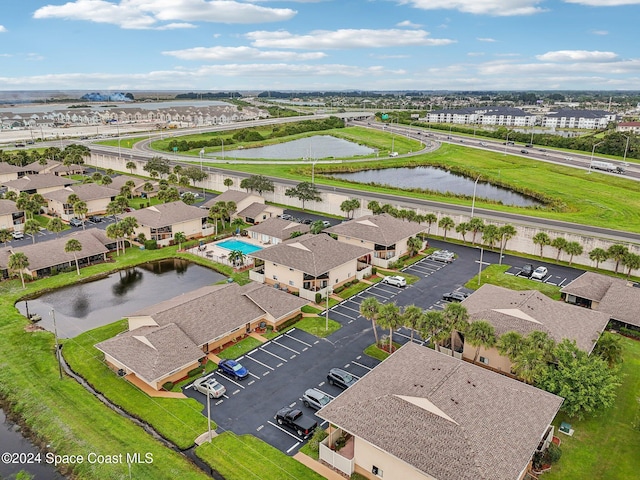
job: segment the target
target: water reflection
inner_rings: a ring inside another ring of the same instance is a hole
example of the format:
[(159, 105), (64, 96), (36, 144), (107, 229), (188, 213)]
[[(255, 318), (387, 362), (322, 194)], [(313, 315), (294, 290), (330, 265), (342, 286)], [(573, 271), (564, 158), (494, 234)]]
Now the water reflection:
[[(118, 272), (92, 282), (79, 284), (54, 291), (28, 301), (28, 314), (37, 314), (43, 318), (39, 323), (45, 329), (53, 332), (53, 319), (50, 313), (54, 309), (58, 333), (61, 338), (70, 338), (90, 329), (113, 322), (143, 308), (173, 297), (222, 280), (224, 276), (207, 268), (178, 259), (164, 261), (152, 262)], [(15, 304), (22, 314), (26, 315), (27, 306), (24, 301)]]
[(336, 158), (341, 158), (373, 154), (377, 150), (352, 142), (327, 135), (317, 135), (283, 143), (264, 147), (246, 149), (228, 150), (224, 157), (235, 158), (253, 158), (276, 159), (298, 159), (302, 158), (309, 159)]
[[(381, 185), (386, 185), (398, 188), (413, 189), (417, 188), (445, 193), (451, 193), (459, 195), (473, 196), (475, 180), (435, 167), (402, 167), (373, 170), (369, 170), (351, 173), (339, 173), (331, 174), (332, 177), (362, 183), (373, 183)], [(506, 205), (525, 206), (541, 205), (538, 201), (534, 199), (501, 187), (495, 186), (488, 183), (478, 182), (476, 190), (476, 197), (499, 201)]]

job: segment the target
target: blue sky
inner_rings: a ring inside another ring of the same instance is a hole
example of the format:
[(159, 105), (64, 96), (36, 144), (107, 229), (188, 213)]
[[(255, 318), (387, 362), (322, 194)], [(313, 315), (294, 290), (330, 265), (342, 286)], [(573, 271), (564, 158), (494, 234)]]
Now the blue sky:
[(53, 89), (120, 90), (477, 90), (640, 90), (640, 52), (637, 47), (640, 0), (211, 0), (2, 0), (0, 15), (0, 90), (49, 90)]

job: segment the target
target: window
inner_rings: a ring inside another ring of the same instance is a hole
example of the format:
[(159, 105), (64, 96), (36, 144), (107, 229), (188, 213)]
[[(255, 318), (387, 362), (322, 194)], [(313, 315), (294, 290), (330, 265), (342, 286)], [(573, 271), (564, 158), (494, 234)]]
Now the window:
[(374, 465), (373, 467), (372, 465), (372, 473), (377, 476), (381, 478), (383, 478), (383, 470)]
[(273, 279), (277, 281), (278, 279), (276, 275), (273, 275)]
[(489, 359), (485, 357), (481, 356), (480, 355), (479, 360), (480, 362), (486, 365), (490, 364), (489, 363)]
[(294, 286), (294, 282), (291, 280), (287, 283), (291, 286)]

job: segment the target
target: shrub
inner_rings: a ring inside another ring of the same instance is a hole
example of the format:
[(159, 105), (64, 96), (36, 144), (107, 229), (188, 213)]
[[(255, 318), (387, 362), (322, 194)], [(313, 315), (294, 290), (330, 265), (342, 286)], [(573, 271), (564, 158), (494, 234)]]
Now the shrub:
[(203, 373), (204, 369), (202, 366), (199, 366), (189, 371), (187, 375), (189, 376), (187, 377), (192, 377), (201, 375)]
[(158, 248), (158, 245), (156, 240), (145, 240), (144, 242), (144, 246), (146, 250), (154, 250)]
[(631, 337), (640, 339), (640, 331), (637, 331), (637, 330), (624, 327), (621, 327), (619, 330), (621, 334)]
[(315, 295), (315, 302), (316, 304), (320, 304), (322, 300), (322, 296), (320, 292), (317, 292)]
[(308, 443), (310, 448), (313, 452), (318, 453), (319, 451), (319, 446), (322, 441), (328, 436), (327, 432), (321, 428), (316, 428)]
[(393, 262), (389, 263), (388, 267), (391, 269), (398, 270), (402, 269), (404, 266), (404, 262), (400, 259)]
[(555, 464), (559, 461), (562, 455), (562, 452), (559, 446), (552, 442), (548, 447), (545, 453), (545, 463)]
[(377, 267), (373, 266), (372, 269), (372, 276), (377, 274)]
[(170, 381), (163, 384), (163, 389), (167, 391), (171, 391), (173, 389), (174, 385), (174, 383)]

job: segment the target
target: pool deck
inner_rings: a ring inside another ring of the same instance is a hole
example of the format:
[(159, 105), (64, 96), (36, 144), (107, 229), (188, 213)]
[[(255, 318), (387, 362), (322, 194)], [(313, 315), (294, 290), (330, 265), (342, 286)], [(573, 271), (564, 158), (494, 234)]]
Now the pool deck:
[(230, 250), (218, 246), (218, 244), (225, 241), (234, 240), (239, 241), (254, 246), (262, 248), (266, 248), (268, 246), (247, 237), (232, 236), (213, 243), (209, 243), (205, 244), (200, 247), (196, 246), (189, 250), (189, 252), (199, 256), (207, 257), (213, 261), (227, 265), (230, 265), (228, 257)]

